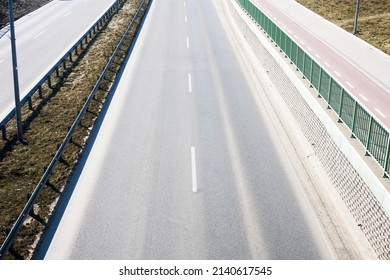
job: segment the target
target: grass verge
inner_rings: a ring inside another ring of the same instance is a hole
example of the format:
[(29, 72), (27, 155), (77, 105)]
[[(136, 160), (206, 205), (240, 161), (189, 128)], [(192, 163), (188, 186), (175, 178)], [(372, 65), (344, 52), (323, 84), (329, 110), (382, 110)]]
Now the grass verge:
[[(112, 53), (133, 17), (137, 8), (142, 0), (126, 1), (121, 10), (111, 19), (100, 33), (95, 36), (86, 49), (82, 51), (73, 63), (69, 62), (58, 78), (53, 73), (51, 89), (46, 84), (43, 88), (43, 99), (35, 94), (32, 103), (32, 110), (25, 105), (22, 110), (26, 144), (21, 144), (16, 141), (16, 131), (15, 122), (11, 121), (7, 127), (9, 139), (0, 141), (0, 229), (0, 244), (6, 237), (5, 229), (11, 227), (26, 203), (27, 197), (34, 189), (44, 172), (44, 168), (48, 165), (57, 149), (57, 145), (61, 143), (67, 132), (68, 127), (72, 124)], [(20, 258), (29, 259), (33, 253), (34, 247), (43, 231), (55, 204), (64, 188), (74, 168), (95, 120), (103, 105), (108, 91), (125, 55), (145, 11), (149, 1), (146, 1), (141, 13), (113, 64), (94, 100), (89, 107), (74, 135), (71, 142), (67, 147), (60, 162), (54, 170), (48, 184), (42, 191), (34, 208), (34, 219), (28, 217), (14, 244), (16, 255), (8, 254), (6, 259)]]
[[(390, 0), (361, 0), (358, 25), (358, 31), (356, 35), (370, 44), (381, 50), (390, 56)], [(325, 1), (311, 0), (298, 0), (296, 1), (349, 32), (352, 32), (354, 28), (356, 6), (357, 0), (347, 0), (343, 1), (339, 0), (329, 0)]]

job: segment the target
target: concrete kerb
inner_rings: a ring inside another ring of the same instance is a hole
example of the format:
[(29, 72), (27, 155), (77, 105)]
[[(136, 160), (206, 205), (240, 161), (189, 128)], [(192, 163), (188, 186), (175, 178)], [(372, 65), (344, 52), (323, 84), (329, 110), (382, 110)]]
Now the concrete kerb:
[(337, 124), (337, 118), (332, 119), (331, 115), (319, 101), (314, 95), (307, 83), (298, 76), (284, 57), (264, 35), (261, 30), (249, 17), (245, 12), (238, 8), (238, 5), (235, 0), (230, 0), (241, 17), (246, 23), (250, 29), (256, 36), (259, 41), (272, 56), (280, 67), (300, 93), (302, 97), (305, 101), (315, 113), (325, 127), (328, 133), (337, 146), (344, 154), (375, 196), (386, 212), (390, 217), (390, 193), (385, 184), (389, 179), (380, 178), (380, 168), (370, 163), (371, 158), (364, 156), (364, 149), (358, 141), (347, 136), (349, 131), (343, 132), (340, 124)]

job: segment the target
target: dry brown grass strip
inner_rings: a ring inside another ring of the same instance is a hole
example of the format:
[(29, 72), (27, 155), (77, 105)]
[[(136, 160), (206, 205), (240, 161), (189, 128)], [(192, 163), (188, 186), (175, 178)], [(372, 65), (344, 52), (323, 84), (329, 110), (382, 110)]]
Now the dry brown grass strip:
[[(357, 36), (379, 49), (390, 55), (390, 0), (362, 0), (360, 8)], [(356, 7), (356, 0), (298, 0), (298, 2), (330, 21), (334, 23), (349, 32), (353, 31)]]
[[(78, 57), (76, 62), (71, 68), (65, 69), (64, 74), (58, 78), (53, 75), (53, 88), (43, 87), (43, 100), (36, 94), (33, 99), (33, 112), (25, 105), (22, 110), (25, 132), (24, 137), (27, 143), (25, 145), (17, 143), (15, 135), (15, 123), (11, 121), (7, 128), (9, 139), (5, 141), (0, 141), (0, 229), (11, 227), (27, 201), (27, 195), (33, 191), (43, 174), (44, 167), (48, 165), (57, 149), (57, 145), (61, 143), (67, 132), (68, 128), (73, 122), (107, 62), (112, 52), (132, 19), (141, 0), (134, 1), (127, 1), (119, 13), (115, 15), (103, 31), (98, 34), (88, 49)], [(120, 66), (115, 63), (111, 70), (111, 75), (102, 85), (95, 98), (82, 120), (82, 124), (78, 127), (60, 162), (53, 172), (48, 185), (43, 190), (34, 209), (39, 219), (28, 219), (15, 242), (15, 248), (22, 258), (30, 258), (34, 245), (42, 232), (53, 208), (66, 184), (71, 173), (76, 163), (95, 120), (100, 111), (106, 97), (110, 82)], [(6, 236), (4, 230), (0, 230), (0, 243), (4, 241)], [(120, 64), (125, 55), (122, 51), (117, 59)], [(127, 48), (130, 44), (132, 38), (127, 38)], [(130, 33), (132, 37), (136, 30), (135, 26)], [(6, 257), (12, 258), (10, 254)]]

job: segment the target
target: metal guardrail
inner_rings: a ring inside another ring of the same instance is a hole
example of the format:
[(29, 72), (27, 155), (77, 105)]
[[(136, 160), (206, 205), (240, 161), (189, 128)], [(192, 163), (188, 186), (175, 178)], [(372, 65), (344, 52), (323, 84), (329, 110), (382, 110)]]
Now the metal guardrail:
[[(146, 0), (143, 0), (139, 6), (124, 34), (116, 47), (102, 72), (99, 77), (95, 85), (91, 91), (82, 108), (79, 112), (75, 120), (69, 129), (67, 134), (58, 148), (53, 158), (45, 171), (38, 184), (34, 190), (16, 221), (11, 229), (8, 233), (5, 240), (0, 248), (0, 259), (4, 258), (8, 250), (12, 247), (14, 239), (21, 228), (25, 220), (29, 216), (34, 217), (33, 207), (43, 188), (46, 184), (51, 174), (61, 157), (66, 147), (71, 140), (74, 132), (81, 121), (82, 117), (87, 110), (90, 104), (104, 79), (104, 78), (116, 56), (138, 16), (139, 13), (144, 5)], [(149, 8), (152, 2), (151, 0), (149, 2)]]
[(303, 75), (318, 92), (321, 97), (327, 101), (328, 105), (338, 116), (341, 121), (350, 129), (352, 136), (358, 139), (365, 148), (367, 154), (371, 155), (382, 168), (384, 176), (389, 177), (390, 173), (390, 134), (388, 128), (387, 129), (373, 116), (344, 88), (338, 83), (336, 78), (332, 77), (315, 59), (308, 54), (274, 22), (254, 4), (249, 0), (236, 0), (246, 11), (252, 18), (268, 35), (278, 46)]
[[(57, 76), (59, 76), (59, 68), (62, 64), (65, 69), (66, 67), (66, 60), (69, 59), (72, 63), (73, 54), (74, 52), (77, 56), (79, 47), (83, 48), (83, 43), (88, 44), (88, 38), (91, 39), (93, 34), (96, 34), (97, 30), (99, 30), (110, 17), (112, 15), (116, 12), (118, 8), (125, 0), (116, 0), (107, 10), (78, 41), (62, 56), (59, 60), (38, 82), (20, 101), (20, 106), (24, 106), (27, 102), (30, 108), (32, 107), (31, 102), (32, 98), (35, 93), (38, 93), (41, 98), (42, 96), (42, 85), (47, 81), (50, 88), (51, 86), (51, 76), (55, 71)], [(2, 139), (5, 140), (7, 139), (6, 132), (6, 126), (11, 119), (15, 116), (15, 107), (6, 116), (3, 120), (0, 120), (0, 129), (2, 133)]]

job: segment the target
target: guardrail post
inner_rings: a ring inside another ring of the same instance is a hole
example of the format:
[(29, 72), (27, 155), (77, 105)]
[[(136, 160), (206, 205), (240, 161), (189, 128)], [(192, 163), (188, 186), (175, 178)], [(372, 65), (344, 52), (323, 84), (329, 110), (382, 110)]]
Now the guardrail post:
[(52, 88), (51, 75), (48, 75), (48, 80), (47, 78), (49, 88)]
[(56, 72), (56, 76), (59, 77), (59, 70), (58, 65), (55, 70)]
[(30, 95), (28, 98), (28, 106), (30, 110), (33, 110), (32, 99)]
[(2, 132), (2, 138), (4, 141), (7, 140), (6, 130), (6, 126), (5, 125), (1, 125), (0, 128)]
[(65, 71), (66, 67), (66, 57), (63, 61), (63, 68)]
[(304, 53), (303, 60), (303, 71), (302, 72), (304, 80), (306, 78), (304, 72), (305, 74), (306, 66), (306, 56), (307, 56), (305, 51), (302, 52)]
[(41, 98), (43, 98), (42, 92), (42, 88), (41, 85), (39, 85), (38, 92), (39, 98), (43, 99)]

